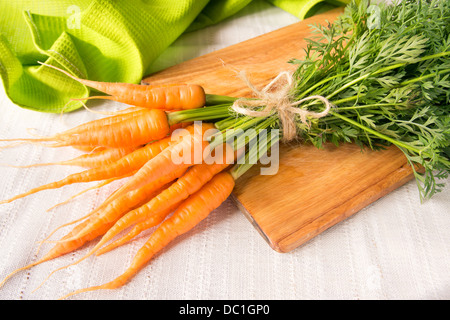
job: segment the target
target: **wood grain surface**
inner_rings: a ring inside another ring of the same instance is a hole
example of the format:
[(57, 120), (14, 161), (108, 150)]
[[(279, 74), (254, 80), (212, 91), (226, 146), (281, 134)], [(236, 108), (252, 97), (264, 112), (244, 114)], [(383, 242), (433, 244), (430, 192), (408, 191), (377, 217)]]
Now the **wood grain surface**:
[[(357, 145), (348, 144), (337, 147), (327, 145), (322, 151), (306, 144), (292, 143), (280, 146), (280, 157), (278, 173), (274, 175), (260, 175), (260, 166), (255, 166), (238, 180), (232, 196), (241, 210), (256, 228), (273, 249), (279, 252), (288, 252), (358, 211), (413, 178), (412, 173), (402, 153), (394, 147), (381, 151), (361, 151)], [(195, 83), (203, 86), (208, 93), (241, 97), (251, 97), (251, 91), (236, 74), (235, 70), (245, 71), (254, 85), (259, 88), (263, 87), (280, 72), (296, 67), (286, 63), (291, 58), (304, 58), (305, 38), (311, 35), (309, 24), (321, 24), (334, 21), (343, 9), (336, 9), (269, 33), (185, 62), (148, 76), (143, 81), (156, 84), (169, 83)]]

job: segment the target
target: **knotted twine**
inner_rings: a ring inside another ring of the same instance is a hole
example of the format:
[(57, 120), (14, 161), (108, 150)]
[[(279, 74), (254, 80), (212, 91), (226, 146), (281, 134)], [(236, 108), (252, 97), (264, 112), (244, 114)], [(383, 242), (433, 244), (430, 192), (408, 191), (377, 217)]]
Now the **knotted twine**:
[[(295, 116), (299, 114), (300, 121), (309, 127), (308, 118), (321, 118), (327, 116), (332, 106), (331, 102), (323, 96), (318, 95), (314, 95), (306, 97), (297, 101), (293, 101), (290, 94), (294, 84), (291, 73), (285, 71), (280, 73), (268, 84), (262, 90), (258, 90), (250, 81), (244, 72), (242, 71), (238, 74), (251, 90), (256, 97), (255, 99), (242, 98), (235, 100), (231, 108), (236, 112), (240, 114), (252, 117), (268, 117), (272, 115), (276, 112), (280, 121), (283, 134), (283, 141), (292, 141), (297, 135), (297, 127), (295, 121)], [(298, 107), (304, 102), (310, 100), (319, 100), (324, 104), (325, 108), (322, 112), (316, 112)], [(258, 107), (263, 107), (263, 110), (254, 110)], [(285, 79), (283, 86), (283, 76)]]

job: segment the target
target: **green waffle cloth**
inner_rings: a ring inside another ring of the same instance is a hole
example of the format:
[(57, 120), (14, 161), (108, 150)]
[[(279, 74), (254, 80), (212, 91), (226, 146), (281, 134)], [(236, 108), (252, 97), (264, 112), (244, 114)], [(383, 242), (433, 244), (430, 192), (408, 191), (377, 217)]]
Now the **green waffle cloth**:
[[(139, 83), (154, 60), (175, 40), (183, 33), (200, 29), (219, 22), (233, 15), (250, 3), (253, 0), (129, 0), (125, 1), (101, 0), (20, 0), (20, 1), (0, 1), (0, 74), (5, 91), (10, 100), (20, 107), (42, 112), (56, 113), (73, 111), (83, 105), (79, 102), (69, 100), (73, 98), (87, 98), (90, 94), (89, 88), (50, 68), (38, 64), (39, 61), (61, 67), (77, 77), (98, 81)], [(302, 19), (321, 11), (345, 4), (346, 0), (266, 0), (274, 5)]]

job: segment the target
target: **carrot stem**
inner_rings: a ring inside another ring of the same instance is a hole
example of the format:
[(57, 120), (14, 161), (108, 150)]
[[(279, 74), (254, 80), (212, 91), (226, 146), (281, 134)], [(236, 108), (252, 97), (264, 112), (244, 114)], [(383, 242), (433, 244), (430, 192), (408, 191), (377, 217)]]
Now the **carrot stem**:
[(201, 121), (221, 119), (230, 116), (231, 113), (230, 108), (231, 104), (222, 104), (200, 108), (187, 110), (176, 111), (168, 113), (167, 115), (169, 126), (172, 125), (183, 122)]
[(235, 100), (239, 99), (237, 98), (223, 95), (207, 94), (206, 95), (206, 99), (205, 104), (206, 106), (210, 106), (224, 104), (232, 104)]

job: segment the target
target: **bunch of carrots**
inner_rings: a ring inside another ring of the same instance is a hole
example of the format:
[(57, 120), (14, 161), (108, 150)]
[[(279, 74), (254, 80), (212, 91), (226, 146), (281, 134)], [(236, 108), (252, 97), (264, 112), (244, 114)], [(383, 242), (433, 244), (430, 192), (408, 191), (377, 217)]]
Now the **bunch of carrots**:
[[(207, 138), (217, 133), (214, 124), (196, 120), (210, 120), (208, 113), (184, 112), (199, 108), (223, 108), (230, 105), (217, 103), (218, 96), (207, 96), (201, 86), (184, 84), (154, 86), (142, 84), (106, 83), (80, 79), (57, 67), (45, 64), (41, 67), (52, 67), (87, 86), (110, 95), (91, 97), (109, 99), (125, 103), (131, 107), (52, 136), (1, 140), (10, 143), (2, 148), (25, 143), (34, 143), (48, 147), (73, 147), (88, 152), (72, 160), (34, 165), (70, 165), (82, 167), (86, 170), (68, 176), (61, 180), (47, 184), (0, 202), (2, 204), (11, 202), (44, 190), (58, 188), (75, 183), (100, 181), (97, 188), (119, 179), (127, 178), (103, 203), (80, 219), (60, 226), (57, 230), (67, 225), (76, 224), (71, 231), (59, 240), (48, 240), (55, 230), (41, 243), (54, 243), (54, 247), (36, 262), (13, 271), (1, 282), (0, 286), (17, 272), (56, 258), (81, 248), (95, 239), (100, 239), (95, 245), (79, 262), (94, 254), (98, 256), (130, 241), (145, 230), (156, 227), (124, 273), (112, 281), (102, 285), (78, 290), (65, 296), (92, 290), (118, 288), (127, 282), (173, 239), (189, 231), (225, 201), (233, 190), (238, 175), (229, 168), (242, 154), (242, 149), (225, 142), (213, 146)], [(114, 239), (117, 235), (126, 229), (130, 229), (122, 238)], [(209, 107), (208, 99), (216, 100)]]

